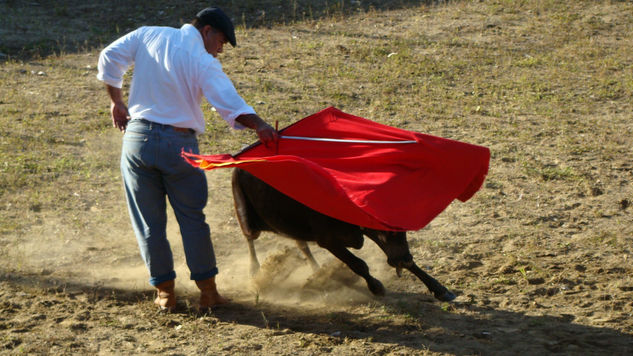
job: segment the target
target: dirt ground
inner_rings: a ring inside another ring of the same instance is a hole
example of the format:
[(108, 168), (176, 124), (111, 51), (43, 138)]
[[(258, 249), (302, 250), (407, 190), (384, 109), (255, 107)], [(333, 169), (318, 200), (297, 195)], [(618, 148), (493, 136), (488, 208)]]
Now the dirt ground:
[[(545, 71), (539, 61), (553, 60), (546, 54), (520, 55), (519, 68), (539, 68), (518, 78), (528, 84), (488, 89), (484, 83), (503, 77), (503, 68), (495, 71), (468, 90), (457, 87), (473, 68), (455, 75), (456, 81), (429, 94), (459, 92), (455, 109), (442, 111), (442, 98), (420, 109), (408, 104), (392, 113), (376, 111), (384, 123), (488, 146), (492, 152), (490, 172), (481, 190), (467, 203), (454, 202), (425, 229), (408, 234), (411, 251), (418, 264), (457, 295), (454, 303), (437, 302), (423, 284), (406, 270), (400, 279), (371, 240), (354, 253), (363, 258), (388, 291), (385, 297), (372, 297), (362, 280), (357, 280), (326, 251), (310, 246), (322, 269), (314, 274), (290, 241), (267, 233), (255, 242), (263, 268), (254, 280), (249, 277), (248, 250), (233, 213), (229, 169), (207, 172), (210, 197), (206, 211), (219, 266), (218, 289), (233, 302), (204, 315), (196, 312), (196, 290), (188, 276), (175, 219), (170, 214), (168, 230), (177, 270), (178, 309), (171, 315), (157, 312), (128, 218), (116, 169), (121, 135), (110, 127), (72, 139), (45, 141), (70, 155), (80, 151), (82, 161), (101, 160), (96, 170), (70, 170), (54, 182), (60, 187), (55, 201), (34, 187), (8, 191), (0, 207), (2, 222), (20, 227), (2, 226), (0, 257), (0, 354), (323, 355), (541, 355), (633, 355), (633, 132), (631, 98), (631, 61), (606, 60), (599, 66), (559, 75), (548, 88), (529, 86), (533, 74)], [(415, 17), (405, 10), (378, 14), (366, 31), (371, 41), (381, 41), (388, 36), (424, 32), (423, 49), (408, 56), (449, 57), (454, 52), (490, 54), (504, 34), (517, 42), (506, 44), (517, 53), (534, 41), (535, 48), (550, 48), (546, 38), (547, 21), (561, 19), (547, 13), (545, 5), (535, 10), (500, 13), (514, 16), (510, 22), (479, 9), (477, 1), (451, 7), (438, 6)], [(83, 96), (102, 95), (102, 88), (93, 77), (97, 51), (77, 55), (69, 65), (62, 59), (3, 64), (1, 78), (16, 76), (13, 92), (0, 98), (0, 110), (17, 112), (13, 97), (35, 93), (40, 87), (25, 80), (52, 80), (58, 72), (81, 73)], [(249, 32), (242, 48), (270, 45), (288, 31), (300, 37), (297, 51), (323, 47), (322, 52), (343, 53), (350, 62), (377, 52), (359, 50), (353, 20), (343, 24), (333, 21), (328, 31), (298, 24), (296, 28)], [(564, 20), (579, 26), (595, 24), (593, 35), (609, 49), (632, 48), (630, 8), (623, 1), (574, 9), (580, 14)], [(296, 68), (291, 63), (275, 66), (263, 59), (259, 71), (278, 81)], [(371, 108), (392, 105), (384, 97), (347, 112), (372, 119)], [(255, 70), (239, 54), (225, 67), (234, 69), (241, 62), (247, 73), (231, 73), (240, 78)], [(552, 98), (588, 104), (550, 109), (542, 103)], [(617, 93), (605, 99), (592, 76), (602, 73), (609, 79), (600, 82)], [(519, 103), (522, 91), (540, 91), (538, 101)], [(439, 66), (420, 77), (445, 78), (451, 75)], [(405, 110), (425, 112), (418, 123), (413, 115), (395, 123)], [(75, 205), (74, 210), (56, 211), (56, 201)], [(377, 51), (384, 58), (403, 57), (404, 39), (399, 54)], [(29, 141), (32, 127), (21, 131), (20, 141)], [(398, 98), (398, 93), (410, 87), (394, 87), (388, 98)], [(0, 173), (9, 174), (9, 164), (0, 161)], [(107, 121), (107, 102), (97, 119)], [(261, 103), (263, 113), (271, 101), (266, 97)], [(528, 26), (525, 36), (511, 34)], [(630, 80), (622, 85), (610, 75)], [(287, 86), (301, 82), (299, 73)], [(339, 95), (340, 101), (362, 99)], [(360, 98), (367, 89), (357, 85)], [(315, 64), (306, 70), (323, 71)]]
[[(371, 241), (358, 254), (367, 260), (374, 275), (385, 283), (388, 293), (384, 298), (374, 298), (362, 282), (348, 276), (331, 277), (345, 272), (329, 254), (313, 246), (316, 258), (322, 265), (322, 271), (313, 275), (291, 242), (268, 234), (256, 242), (263, 268), (254, 283), (248, 276), (247, 248), (232, 214), (228, 170), (208, 172), (212, 204), (208, 210), (221, 274), (217, 277), (220, 289), (233, 303), (202, 316), (196, 312), (196, 295), (186, 271), (175, 225), (169, 227), (178, 266), (179, 309), (173, 314), (159, 314), (152, 303), (153, 293), (145, 283), (145, 271), (138, 258), (134, 238), (125, 225), (112, 229), (107, 240), (84, 236), (81, 242), (56, 241), (60, 251), (52, 247), (55, 238), (43, 231), (33, 245), (44, 244), (49, 248), (30, 248), (40, 254), (34, 266), (32, 256), (22, 256), (31, 273), (4, 272), (0, 284), (0, 328), (3, 353), (100, 354), (251, 354), (308, 355), (329, 353), (345, 355), (472, 354), (630, 354), (633, 349), (633, 282), (629, 258), (610, 251), (577, 251), (567, 246), (532, 248), (533, 256), (510, 256), (524, 244), (537, 243), (524, 236), (503, 237), (503, 209), (473, 217), (468, 203), (450, 207), (427, 228), (410, 236), (412, 252), (419, 263), (458, 295), (454, 303), (438, 303), (415, 277), (406, 273), (399, 279)], [(583, 232), (583, 205), (588, 209), (597, 198), (589, 196), (566, 202), (559, 210), (579, 220), (580, 227), (569, 227), (546, 215), (550, 239), (574, 240), (568, 230)], [(631, 216), (628, 208), (616, 212), (623, 219)], [(506, 204), (520, 204), (520, 197), (513, 195)], [(488, 186), (483, 191), (498, 195), (498, 189)], [(452, 236), (441, 245), (435, 237)], [(320, 275), (326, 276), (327, 283), (318, 282)], [(69, 244), (76, 253), (68, 255)]]

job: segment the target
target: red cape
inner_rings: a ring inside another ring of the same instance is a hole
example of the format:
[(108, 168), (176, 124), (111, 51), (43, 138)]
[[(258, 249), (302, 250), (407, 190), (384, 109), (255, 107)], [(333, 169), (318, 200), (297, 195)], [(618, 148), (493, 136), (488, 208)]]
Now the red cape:
[[(488, 148), (387, 126), (331, 108), (328, 108), (301, 120), (280, 131), (280, 136), (291, 136), (329, 138), (348, 140), (382, 141), (367, 143), (310, 141), (280, 138), (278, 148), (255, 144), (235, 155), (199, 155), (183, 152), (183, 156), (190, 164), (207, 170), (223, 167), (238, 167), (249, 172), (288, 196), (321, 213), (352, 224), (381, 230), (404, 231), (419, 230), (425, 226), (455, 199), (466, 201), (479, 190), (488, 171), (490, 152)], [(384, 141), (416, 141), (414, 143), (385, 143)]]

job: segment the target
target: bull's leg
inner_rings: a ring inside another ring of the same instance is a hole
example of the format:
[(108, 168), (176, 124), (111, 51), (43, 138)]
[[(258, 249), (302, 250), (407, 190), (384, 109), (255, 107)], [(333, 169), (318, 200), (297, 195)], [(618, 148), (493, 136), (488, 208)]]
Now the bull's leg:
[(411, 264), (404, 267), (414, 274), (427, 286), (430, 291), (434, 294), (435, 298), (441, 301), (452, 301), (457, 297), (445, 287), (442, 284), (418, 267), (415, 263), (411, 262)]
[(246, 239), (250, 255), (250, 275), (253, 276), (257, 273), (260, 267), (257, 257), (253, 241), (259, 237), (261, 231), (255, 227), (255, 221), (257, 220), (257, 216), (252, 207), (248, 202), (241, 188), (238, 175), (238, 170), (235, 170), (232, 177), (232, 186), (235, 210), (238, 222)]
[(297, 246), (306, 257), (313, 271), (316, 272), (319, 268), (319, 266), (317, 262), (313, 256), (306, 242), (302, 240), (296, 240)]
[(254, 244), (254, 240), (252, 240), (247, 237), (247, 244), (249, 249), (250, 259), (250, 273), (251, 277), (255, 276), (259, 270), (260, 266), (260, 265), (257, 258), (255, 249)]
[(363, 228), (362, 232), (371, 239), (384, 251), (388, 258), (388, 264), (396, 269), (398, 276), (400, 276), (400, 272), (402, 268), (406, 268), (418, 277), (434, 295), (436, 299), (443, 301), (450, 301), (455, 299), (455, 295), (449, 291), (440, 283), (417, 266), (411, 256), (405, 232), (383, 231)]
[(375, 295), (383, 296), (385, 293), (385, 289), (381, 282), (370, 275), (368, 266), (364, 261), (351, 253), (348, 249), (343, 246), (322, 246), (330, 251), (335, 256), (347, 265), (354, 272), (365, 279), (369, 290)]

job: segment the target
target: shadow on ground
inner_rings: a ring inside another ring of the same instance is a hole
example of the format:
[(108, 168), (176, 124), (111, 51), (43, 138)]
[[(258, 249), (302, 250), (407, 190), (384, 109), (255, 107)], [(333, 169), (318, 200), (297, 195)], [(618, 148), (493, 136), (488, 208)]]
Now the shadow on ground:
[[(100, 48), (133, 29), (143, 25), (157, 25), (178, 27), (191, 21), (197, 11), (210, 5), (208, 1), (186, 1), (150, 0), (129, 1), (119, 0), (109, 1), (81, 0), (43, 1), (20, 1), (11, 0), (0, 2), (0, 13), (4, 14), (0, 20), (0, 60), (13, 59), (26, 60), (51, 55), (93, 50)], [(213, 4), (224, 9), (232, 18), (237, 27), (248, 28), (261, 27), (305, 21), (314, 21), (333, 16), (342, 17), (360, 13), (417, 7), (421, 5), (434, 5), (448, 2), (439, 0), (373, 0), (353, 1), (331, 0), (264, 0), (260, 1), (238, 0), (216, 0)]]
[[(348, 307), (335, 306), (329, 311), (267, 303), (236, 302), (213, 311), (208, 315), (214, 324), (246, 325), (283, 334), (313, 334), (335, 345), (351, 340), (359, 340), (367, 342), (403, 346), (411, 349), (460, 355), (479, 354), (508, 354), (517, 353), (525, 355), (555, 353), (624, 355), (633, 352), (633, 337), (617, 330), (576, 324), (572, 322), (574, 316), (535, 316), (522, 313), (483, 307), (467, 303), (438, 303), (430, 295), (424, 294), (393, 292), (383, 298), (375, 299), (372, 308), (352, 305)], [(153, 297), (152, 291), (135, 292), (123, 289), (107, 288), (55, 279), (50, 279), (45, 276), (4, 273), (0, 275), (0, 281), (25, 290), (33, 289), (65, 295), (75, 303), (78, 295), (83, 294), (85, 302), (90, 305), (106, 304), (129, 310), (149, 308)], [(182, 297), (186, 300), (174, 314), (163, 314), (159, 318), (166, 319), (158, 322), (167, 327), (189, 321), (193, 322), (201, 316), (191, 306), (194, 297)], [(2, 305), (13, 305), (5, 300)]]

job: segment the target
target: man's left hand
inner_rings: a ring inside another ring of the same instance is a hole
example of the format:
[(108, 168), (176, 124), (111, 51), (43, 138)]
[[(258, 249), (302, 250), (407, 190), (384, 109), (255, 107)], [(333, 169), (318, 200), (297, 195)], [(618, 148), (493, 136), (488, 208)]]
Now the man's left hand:
[(239, 116), (236, 121), (245, 126), (255, 130), (258, 136), (260, 141), (267, 147), (272, 147), (272, 145), (276, 143), (279, 138), (278, 132), (256, 114), (245, 114)]
[(259, 126), (256, 130), (256, 132), (260, 140), (266, 147), (270, 147), (276, 143), (279, 138), (278, 133), (275, 129), (268, 124), (264, 122), (264, 124)]

